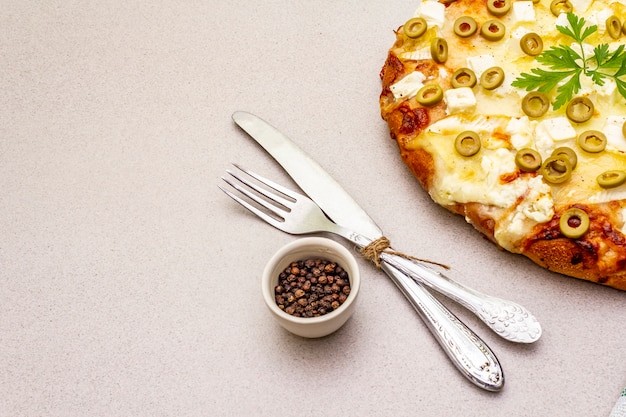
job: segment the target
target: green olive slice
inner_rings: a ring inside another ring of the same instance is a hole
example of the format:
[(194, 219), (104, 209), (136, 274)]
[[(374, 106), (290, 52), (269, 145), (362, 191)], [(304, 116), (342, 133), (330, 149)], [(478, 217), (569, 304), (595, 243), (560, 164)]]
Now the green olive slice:
[(568, 13), (573, 11), (573, 7), (570, 1), (568, 0), (553, 0), (550, 5), (550, 10), (554, 16), (558, 17), (561, 13)]
[(501, 21), (494, 19), (486, 21), (482, 24), (480, 33), (486, 40), (493, 41), (497, 41), (503, 38), (506, 32), (504, 24)]
[(502, 85), (504, 78), (504, 72), (502, 68), (497, 66), (489, 68), (483, 72), (480, 78), (480, 83), (482, 87), (488, 90), (492, 90)]
[(455, 20), (454, 27), (454, 32), (457, 36), (465, 38), (470, 36), (477, 32), (477, 24), (474, 18), (470, 16), (462, 16)]
[(512, 0), (487, 0), (487, 8), (488, 12), (495, 16), (504, 16), (511, 10)]
[(622, 29), (622, 25), (618, 17), (614, 15), (613, 15), (606, 19), (606, 28), (609, 35), (611, 37), (614, 39), (619, 39), (621, 35)]
[(532, 172), (536, 171), (541, 167), (542, 163), (542, 159), (540, 154), (536, 150), (529, 148), (524, 148), (517, 151), (515, 158), (516, 165), (518, 166), (520, 170), (527, 172)]
[(606, 135), (599, 131), (595, 130), (589, 130), (582, 133), (578, 136), (577, 141), (578, 145), (585, 151), (592, 153), (597, 153), (601, 152), (605, 149), (607, 144), (607, 140)]
[(622, 133), (625, 138), (626, 138), (626, 121), (625, 121), (622, 127)]
[(540, 54), (543, 50), (543, 42), (541, 37), (537, 33), (531, 32), (526, 34), (521, 38), (520, 43), (521, 48), (524, 53), (530, 56), (535, 56)]
[(626, 182), (626, 171), (620, 170), (612, 170), (601, 173), (597, 178), (597, 183), (603, 188), (612, 188), (620, 186)]
[(403, 27), (404, 33), (407, 37), (415, 39), (420, 37), (426, 32), (427, 28), (427, 23), (425, 19), (421, 17), (415, 17), (410, 19), (405, 23)]
[(455, 148), (459, 154), (463, 156), (468, 157), (475, 155), (479, 151), (481, 147), (481, 143), (479, 135), (473, 131), (464, 131), (457, 136), (455, 140)]
[(541, 173), (546, 182), (553, 184), (559, 184), (568, 180), (572, 174), (572, 167), (568, 158), (563, 156), (551, 156), (544, 161), (541, 168)]
[(544, 93), (538, 91), (534, 91), (529, 93), (523, 98), (522, 103), (522, 109), (524, 113), (530, 117), (537, 118), (542, 116), (549, 110), (550, 102), (548, 96)]
[(435, 84), (427, 84), (418, 91), (416, 95), (416, 98), (419, 103), (425, 106), (433, 106), (439, 103), (443, 98), (443, 90), (439, 85)]
[(560, 230), (562, 234), (569, 238), (578, 239), (584, 235), (589, 230), (590, 224), (589, 217), (586, 212), (578, 208), (574, 207), (567, 210), (561, 215), (559, 223)]
[(433, 60), (438, 63), (443, 63), (447, 60), (448, 56), (448, 45), (446, 40), (439, 37), (435, 37), (431, 43), (430, 51)]
[(471, 88), (475, 86), (477, 81), (476, 75), (471, 69), (467, 68), (458, 68), (453, 74), (451, 79), (451, 83), (454, 88), (468, 87)]
[(583, 123), (589, 120), (593, 116), (595, 108), (593, 103), (588, 97), (584, 96), (585, 97), (576, 97), (571, 100), (568, 104), (566, 110), (566, 114), (569, 119), (574, 122), (579, 123)]
[[(575, 151), (570, 147), (562, 146), (563, 147), (558, 147), (552, 152), (551, 156), (559, 157), (563, 157), (567, 158), (570, 164), (572, 170), (576, 168), (577, 164), (577, 155)], [(557, 162), (555, 166), (558, 167), (563, 165)]]

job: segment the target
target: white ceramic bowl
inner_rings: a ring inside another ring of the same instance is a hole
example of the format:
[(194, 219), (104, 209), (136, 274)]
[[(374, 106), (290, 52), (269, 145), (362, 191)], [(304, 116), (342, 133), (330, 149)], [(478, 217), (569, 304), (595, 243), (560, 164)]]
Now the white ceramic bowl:
[[(360, 278), (358, 265), (352, 253), (342, 245), (328, 238), (314, 237), (309, 237), (298, 239), (280, 248), (268, 262), (264, 270), (262, 280), (262, 293), (266, 304), (272, 314), (281, 326), (293, 333), (300, 336), (310, 338), (322, 337), (330, 334), (339, 329), (350, 318), (354, 311), (360, 287)], [(292, 316), (279, 308), (275, 300), (275, 288), (278, 282), (279, 274), (292, 262), (309, 258), (322, 258), (336, 262), (347, 272), (351, 291), (344, 303), (336, 310), (318, 317), (305, 318)]]

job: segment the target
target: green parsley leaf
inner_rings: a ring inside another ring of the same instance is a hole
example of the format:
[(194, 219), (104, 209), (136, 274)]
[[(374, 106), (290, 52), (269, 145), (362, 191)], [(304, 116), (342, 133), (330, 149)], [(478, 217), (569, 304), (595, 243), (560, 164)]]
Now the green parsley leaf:
[(592, 57), (585, 56), (584, 41), (598, 30), (596, 25), (586, 26), (586, 20), (571, 13), (567, 13), (568, 26), (555, 26), (559, 32), (573, 39), (577, 46), (578, 51), (567, 45), (552, 46), (544, 51), (535, 58), (538, 63), (549, 69), (535, 68), (531, 69), (531, 73), (522, 73), (517, 79), (513, 81), (512, 86), (530, 91), (537, 91), (548, 93), (556, 88), (556, 95), (552, 108), (556, 110), (569, 102), (581, 87), (580, 77), (584, 75), (600, 86), (605, 85), (606, 81), (612, 79), (615, 83), (619, 93), (626, 99), (626, 81), (621, 78), (626, 75), (626, 56), (625, 45), (621, 44), (613, 51), (609, 51), (609, 44), (601, 44), (594, 47)]

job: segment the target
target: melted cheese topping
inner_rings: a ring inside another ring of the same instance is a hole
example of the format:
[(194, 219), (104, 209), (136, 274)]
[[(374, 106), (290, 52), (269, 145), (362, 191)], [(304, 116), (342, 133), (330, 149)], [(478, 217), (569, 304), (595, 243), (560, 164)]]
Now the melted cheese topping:
[[(503, 40), (494, 42), (485, 40), (478, 33), (468, 38), (462, 38), (454, 34), (453, 25), (456, 18), (466, 14), (474, 17), (479, 24), (495, 17), (488, 14), (486, 7), (474, 1), (458, 0), (452, 7), (444, 8), (434, 0), (423, 0), (415, 13), (430, 22), (428, 32), (417, 40), (408, 39), (395, 45), (394, 52), (410, 68), (412, 60), (423, 60), (432, 39), (436, 36), (446, 39), (449, 47), (448, 58), (438, 76), (418, 77), (409, 73), (407, 81), (400, 80), (391, 88), (397, 101), (409, 100), (412, 105), (419, 106), (413, 97), (421, 84), (438, 83), (445, 91), (445, 115), (406, 145), (407, 149), (424, 148), (432, 155), (436, 165), (430, 193), (433, 199), (443, 206), (472, 202), (499, 208), (495, 225), (495, 239), (503, 248), (518, 253), (521, 240), (535, 225), (552, 220), (556, 206), (577, 203), (596, 203), (626, 199), (626, 185), (610, 190), (601, 189), (595, 178), (606, 170), (626, 169), (626, 139), (621, 130), (626, 117), (626, 102), (611, 81), (600, 87), (587, 77), (581, 76), (582, 89), (575, 96), (587, 95), (595, 105), (595, 113), (590, 121), (580, 124), (570, 122), (565, 115), (566, 105), (555, 111), (551, 108), (541, 119), (529, 119), (522, 111), (521, 100), (528, 93), (510, 85), (521, 74), (541, 65), (521, 50), (519, 43), (522, 36), (530, 31), (541, 35), (545, 51), (552, 45), (563, 44), (570, 45), (572, 41), (556, 30), (556, 25), (569, 26), (564, 14), (554, 18), (549, 9), (549, 2), (515, 1), (509, 14), (498, 18), (507, 27)], [(549, 157), (554, 148), (568, 146), (577, 152), (578, 162), (571, 179), (560, 185), (547, 184), (539, 173), (524, 173), (518, 170), (515, 161), (515, 153), (522, 148), (532, 148), (538, 151), (544, 160)], [(598, 31), (585, 41), (590, 46), (607, 42), (612, 52), (623, 40), (614, 41), (606, 32), (605, 18), (614, 14), (623, 22), (626, 17), (626, 5), (619, 0), (570, 0), (577, 15), (586, 17), (587, 25), (598, 24)], [(493, 65), (504, 69), (505, 79), (501, 87), (487, 91), (478, 84), (469, 91), (450, 92), (450, 74), (460, 67), (470, 67), (479, 79), (482, 72)], [(590, 129), (603, 131), (607, 135), (608, 145), (606, 150), (597, 154), (586, 153), (576, 143), (576, 136)], [(470, 129), (479, 134), (483, 146), (479, 153), (471, 157), (460, 156), (455, 150), (454, 142), (457, 134)]]

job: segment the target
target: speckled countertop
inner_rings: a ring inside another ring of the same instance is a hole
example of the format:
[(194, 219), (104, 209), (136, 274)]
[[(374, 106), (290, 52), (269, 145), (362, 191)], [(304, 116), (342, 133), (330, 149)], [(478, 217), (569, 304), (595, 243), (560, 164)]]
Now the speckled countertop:
[[(626, 383), (626, 293), (546, 272), (524, 258), (498, 251), (461, 219), (434, 205), (405, 168), (378, 112), (379, 71), (394, 40), (393, 32), (416, 8), (415, 0), (297, 2), (282, 0), (260, 2), (224, 1), (7, 1), (0, 8), (0, 387), (0, 416), (348, 416), (606, 416)], [(234, 161), (288, 185), (292, 184), (279, 167), (230, 120), (235, 109), (257, 113), (281, 129), (322, 164), (380, 224), (397, 249), (451, 265), (451, 276), (487, 293), (514, 300), (530, 309), (543, 324), (544, 336), (534, 345), (516, 345), (498, 338), (469, 313), (447, 300), (441, 300), (491, 346), (505, 370), (506, 386), (501, 393), (484, 392), (463, 379), (392, 282), (360, 258), (362, 290), (355, 315), (339, 332), (320, 340), (305, 340), (287, 333), (272, 320), (261, 299), (260, 275), (266, 261), (281, 245), (295, 239), (253, 218), (216, 188), (223, 171)]]

